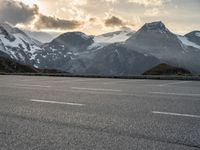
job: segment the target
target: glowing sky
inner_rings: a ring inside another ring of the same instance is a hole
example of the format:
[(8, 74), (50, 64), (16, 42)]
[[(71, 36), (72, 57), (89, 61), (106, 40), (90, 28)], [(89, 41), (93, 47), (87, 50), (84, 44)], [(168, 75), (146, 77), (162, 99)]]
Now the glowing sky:
[(29, 5), (31, 5), (36, 4), (36, 0), (23, 0), (23, 2)]
[(124, 27), (129, 28), (136, 30), (141, 27), (144, 23), (148, 22), (159, 21), (163, 21), (170, 30), (180, 34), (184, 34), (194, 30), (200, 30), (200, 0), (0, 0), (3, 5), (0, 8), (0, 21), (8, 22), (19, 27), (27, 28), (33, 30), (61, 31), (63, 32), (79, 30), (88, 34), (99, 34), (107, 32), (119, 30)]

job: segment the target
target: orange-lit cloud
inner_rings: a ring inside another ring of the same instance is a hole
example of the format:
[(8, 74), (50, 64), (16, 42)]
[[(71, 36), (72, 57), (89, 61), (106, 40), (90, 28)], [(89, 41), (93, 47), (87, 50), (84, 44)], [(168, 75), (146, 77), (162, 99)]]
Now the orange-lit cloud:
[[(107, 32), (119, 30), (123, 27), (128, 27), (134, 30), (136, 30), (141, 27), (144, 23), (149, 22), (160, 20), (166, 23), (166, 26), (170, 28), (172, 31), (180, 33), (186, 33), (192, 30), (200, 30), (200, 15), (199, 11), (200, 5), (200, 0), (55, 0), (0, 0), (0, 23), (5, 21), (18, 26), (35, 30), (49, 30), (54, 31), (58, 30), (64, 32), (75, 30), (85, 32), (91, 34), (99, 34)], [(34, 2), (37, 5), (33, 5)]]

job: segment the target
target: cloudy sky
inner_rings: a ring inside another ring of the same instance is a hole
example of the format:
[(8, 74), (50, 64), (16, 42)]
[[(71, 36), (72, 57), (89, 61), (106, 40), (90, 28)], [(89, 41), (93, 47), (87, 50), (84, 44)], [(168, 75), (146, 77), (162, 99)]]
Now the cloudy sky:
[(184, 34), (193, 30), (200, 30), (200, 0), (0, 0), (0, 22), (7, 22), (15, 26), (32, 30), (43, 31), (54, 31), (58, 32), (77, 31), (81, 31), (86, 33), (95, 35), (100, 34), (107, 32), (119, 30), (123, 28), (129, 28), (133, 30), (139, 29), (144, 23), (148, 22), (159, 21), (163, 21), (170, 30), (179, 34)]

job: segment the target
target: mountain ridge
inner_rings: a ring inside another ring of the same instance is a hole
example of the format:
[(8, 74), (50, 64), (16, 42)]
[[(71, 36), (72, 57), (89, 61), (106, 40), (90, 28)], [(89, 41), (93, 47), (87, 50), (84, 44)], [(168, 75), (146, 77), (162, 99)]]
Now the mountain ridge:
[[(191, 44), (191, 43), (195, 42), (191, 37), (191, 33), (184, 36), (182, 36), (172, 33), (162, 22), (158, 21), (159, 22), (147, 23), (140, 28), (137, 32), (131, 31), (121, 31), (113, 32), (97, 36), (86, 35), (85, 33), (79, 32), (69, 32), (62, 34), (54, 39), (50, 42), (44, 44), (38, 43), (35, 40), (19, 29), (2, 29), (0, 25), (0, 56), (4, 55), (16, 60), (18, 62), (25, 64), (32, 65), (36, 67), (43, 68), (56, 69), (78, 74), (86, 74), (90, 73), (94, 74), (117, 75), (129, 75), (133, 74), (135, 75), (140, 74), (154, 65), (161, 63), (166, 63), (170, 65), (178, 66), (190, 70), (191, 72), (198, 73), (200, 72), (200, 63), (198, 58), (200, 57), (200, 49)], [(192, 34), (192, 36), (199, 41), (198, 31)], [(146, 62), (150, 66), (145, 67)], [(186, 39), (191, 42), (185, 43)], [(8, 36), (8, 39), (5, 37)]]

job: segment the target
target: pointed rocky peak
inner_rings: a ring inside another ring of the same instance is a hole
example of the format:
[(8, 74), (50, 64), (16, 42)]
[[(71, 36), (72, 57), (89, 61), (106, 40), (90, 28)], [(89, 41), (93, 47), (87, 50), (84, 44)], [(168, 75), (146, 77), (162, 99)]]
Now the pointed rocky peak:
[(157, 21), (159, 22), (146, 23), (139, 31), (157, 31), (161, 33), (166, 33), (170, 32), (166, 27), (161, 21)]

